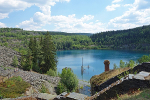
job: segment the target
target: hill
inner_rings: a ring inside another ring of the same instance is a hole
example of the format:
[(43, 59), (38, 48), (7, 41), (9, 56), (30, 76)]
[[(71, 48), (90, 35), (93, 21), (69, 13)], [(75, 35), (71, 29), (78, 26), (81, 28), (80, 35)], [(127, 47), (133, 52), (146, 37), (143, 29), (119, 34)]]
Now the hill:
[(149, 51), (150, 49), (150, 39), (149, 41), (150, 35), (150, 25), (146, 25), (148, 26), (144, 26), (131, 29), (125, 30), (111, 31), (103, 32), (95, 34), (94, 34), (91, 36), (90, 37), (94, 43), (95, 42), (98, 45), (102, 47), (103, 48), (120, 49), (136, 50), (140, 50)]
[[(36, 40), (40, 40), (41, 37), (45, 37), (43, 36), (48, 32), (46, 31), (29, 31), (18, 28), (0, 28), (0, 44), (1, 46), (5, 46), (13, 49), (19, 52), (21, 52), (26, 49), (29, 43), (29, 39), (32, 37), (38, 39)], [(52, 37), (52, 38), (57, 50), (61, 50), (84, 49), (94, 49), (95, 47), (90, 45), (93, 45), (93, 43), (90, 37), (88, 37), (92, 34), (88, 33), (71, 33), (61, 32), (49, 31), (49, 33)]]

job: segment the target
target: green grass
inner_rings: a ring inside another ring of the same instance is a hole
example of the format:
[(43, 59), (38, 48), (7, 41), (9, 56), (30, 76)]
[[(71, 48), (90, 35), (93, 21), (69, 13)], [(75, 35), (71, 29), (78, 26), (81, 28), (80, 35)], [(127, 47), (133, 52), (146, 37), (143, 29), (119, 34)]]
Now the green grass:
[(24, 92), (25, 94), (26, 88), (27, 88), (31, 85), (30, 84), (22, 80), (21, 77), (13, 77), (9, 79), (4, 82), (1, 82), (0, 85), (0, 95), (4, 98), (15, 98), (21, 96)]
[(48, 89), (43, 85), (45, 84), (42, 84), (42, 87), (40, 91), (42, 93), (49, 93)]

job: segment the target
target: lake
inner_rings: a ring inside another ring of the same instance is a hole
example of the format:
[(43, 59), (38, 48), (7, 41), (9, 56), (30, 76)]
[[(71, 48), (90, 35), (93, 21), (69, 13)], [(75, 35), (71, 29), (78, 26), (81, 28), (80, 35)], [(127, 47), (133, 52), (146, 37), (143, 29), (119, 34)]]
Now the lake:
[[(135, 51), (117, 50), (66, 50), (64, 51), (57, 51), (58, 62), (57, 67), (58, 72), (60, 72), (61, 74), (62, 69), (66, 67), (70, 67), (76, 75), (77, 75), (78, 79), (89, 81), (92, 76), (102, 74), (100, 73), (104, 72), (104, 60), (109, 60), (110, 62), (110, 69), (113, 69), (113, 65), (116, 64), (118, 67), (121, 59), (122, 60), (125, 62), (128, 62), (129, 60), (133, 60), (135, 61), (143, 55), (149, 55), (149, 53), (147, 52)], [(81, 72), (82, 60), (82, 56), (83, 58), (83, 62), (84, 70), (83, 75)]]

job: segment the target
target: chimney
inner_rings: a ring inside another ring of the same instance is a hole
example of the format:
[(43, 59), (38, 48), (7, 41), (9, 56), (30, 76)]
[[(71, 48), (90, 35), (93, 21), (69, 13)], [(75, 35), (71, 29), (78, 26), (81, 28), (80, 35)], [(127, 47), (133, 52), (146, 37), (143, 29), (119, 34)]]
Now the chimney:
[(105, 72), (108, 71), (109, 71), (109, 67), (110, 61), (109, 60), (105, 60), (104, 62), (105, 66)]

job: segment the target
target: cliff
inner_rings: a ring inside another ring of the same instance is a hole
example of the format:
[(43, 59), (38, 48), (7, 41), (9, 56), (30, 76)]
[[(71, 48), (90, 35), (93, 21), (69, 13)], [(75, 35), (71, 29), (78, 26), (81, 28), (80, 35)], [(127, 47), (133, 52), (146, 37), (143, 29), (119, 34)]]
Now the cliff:
[[(116, 97), (119, 93), (119, 95), (127, 93), (131, 91), (132, 90), (138, 90), (139, 88), (142, 89), (146, 88), (150, 88), (150, 86), (149, 79), (144, 79), (146, 78), (141, 75), (137, 77), (136, 75), (132, 74), (132, 78), (131, 75), (129, 79), (130, 72), (131, 73), (135, 73), (133, 72), (140, 73), (144, 73), (140, 71), (145, 71), (145, 73), (146, 73), (150, 72), (150, 64), (150, 63), (143, 63), (141, 64), (136, 66), (132, 69), (130, 69), (128, 70), (129, 74), (128, 73), (127, 78), (124, 72), (121, 73), (121, 74), (114, 76), (116, 77), (111, 78), (103, 83), (95, 85), (93, 85), (93, 81), (95, 81), (95, 79), (91, 78), (91, 82), (93, 87), (91, 87), (91, 90), (93, 94), (91, 95), (94, 95), (87, 99), (92, 99), (101, 100), (106, 99), (104, 100), (110, 99)], [(123, 78), (119, 79), (118, 75), (119, 76), (124, 76)], [(150, 73), (148, 74), (146, 75), (149, 76), (150, 76)], [(133, 78), (133, 76), (136, 77), (137, 78)]]

